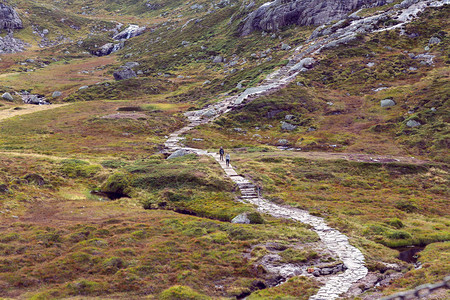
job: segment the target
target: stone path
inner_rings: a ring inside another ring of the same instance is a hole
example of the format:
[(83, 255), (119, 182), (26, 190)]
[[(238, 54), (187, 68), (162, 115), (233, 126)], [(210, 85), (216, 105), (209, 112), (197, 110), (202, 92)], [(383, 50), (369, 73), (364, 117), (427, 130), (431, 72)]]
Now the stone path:
[[(351, 245), (345, 235), (327, 225), (324, 219), (311, 215), (306, 211), (291, 207), (274, 204), (261, 197), (255, 185), (244, 177), (238, 174), (232, 166), (228, 167), (220, 159), (218, 154), (199, 149), (184, 147), (180, 142), (184, 139), (180, 136), (195, 127), (207, 123), (237, 107), (244, 105), (246, 101), (278, 90), (295, 80), (296, 76), (302, 72), (306, 72), (314, 63), (314, 58), (321, 50), (337, 46), (351, 41), (356, 37), (356, 33), (369, 33), (376, 32), (376, 25), (380, 19), (388, 16), (399, 21), (402, 25), (411, 21), (422, 10), (427, 6), (437, 7), (449, 4), (450, 0), (435, 1), (431, 0), (424, 0), (419, 2), (410, 1), (406, 4), (402, 3), (404, 7), (374, 16), (354, 20), (348, 27), (337, 29), (335, 33), (328, 36), (325, 32), (326, 28), (318, 28), (308, 41), (293, 51), (288, 64), (268, 75), (262, 83), (255, 87), (249, 88), (238, 95), (225, 98), (198, 111), (192, 111), (185, 114), (189, 121), (188, 125), (171, 134), (165, 144), (166, 149), (171, 152), (182, 149), (201, 155), (210, 155), (217, 161), (231, 180), (237, 184), (240, 190), (242, 200), (255, 205), (259, 211), (280, 218), (290, 219), (311, 225), (327, 248), (341, 260), (347, 268), (346, 272), (328, 277), (326, 284), (313, 296), (309, 298), (313, 300), (329, 300), (336, 299), (342, 294), (348, 291), (352, 284), (363, 278), (368, 274), (368, 270), (365, 266), (363, 253)], [(383, 30), (391, 30), (401, 26), (397, 25)], [(402, 18), (407, 14), (409, 18)]]
[(171, 134), (165, 144), (166, 148), (170, 151), (174, 151), (182, 149), (201, 155), (210, 155), (216, 160), (230, 179), (237, 184), (241, 193), (241, 199), (256, 206), (260, 212), (271, 215), (278, 218), (283, 218), (290, 219), (310, 225), (330, 251), (338, 257), (344, 264), (347, 268), (346, 272), (328, 277), (326, 284), (320, 289), (318, 293), (310, 298), (312, 300), (329, 300), (336, 299), (342, 294), (348, 291), (350, 286), (367, 275), (368, 271), (364, 264), (364, 256), (358, 249), (350, 245), (347, 237), (335, 229), (328, 226), (322, 218), (311, 215), (306, 211), (291, 207), (274, 204), (260, 197), (257, 187), (251, 182), (244, 177), (238, 174), (232, 166), (227, 166), (217, 153), (212, 153), (204, 150), (187, 147), (183, 147), (181, 134), (185, 133), (200, 124), (205, 123), (198, 118), (192, 117), (190, 124)]

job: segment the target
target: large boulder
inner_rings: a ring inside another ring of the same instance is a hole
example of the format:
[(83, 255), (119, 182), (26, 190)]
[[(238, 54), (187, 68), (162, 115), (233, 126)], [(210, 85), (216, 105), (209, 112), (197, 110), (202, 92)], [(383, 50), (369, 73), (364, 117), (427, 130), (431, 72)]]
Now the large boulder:
[(231, 220), (231, 223), (238, 224), (250, 224), (251, 222), (249, 218), (248, 218), (246, 213), (244, 213), (237, 216)]
[(413, 120), (408, 120), (406, 124), (406, 126), (410, 127), (411, 128), (418, 127), (422, 125), (420, 122)]
[(283, 121), (281, 126), (282, 130), (284, 130), (291, 131), (296, 129), (297, 127), (297, 126)]
[(23, 24), (19, 16), (15, 10), (11, 7), (3, 3), (0, 3), (0, 29), (5, 29), (9, 30), (14, 29), (19, 29), (23, 28)]
[(356, 10), (364, 6), (377, 6), (386, 4), (388, 0), (330, 0), (326, 1), (318, 0), (296, 0), (290, 1), (276, 0), (264, 4), (247, 16), (241, 28), (241, 35), (247, 35), (256, 30), (267, 31), (276, 31), (286, 26), (292, 25), (315, 26), (342, 19), (351, 12)]
[(12, 101), (14, 100), (12, 96), (9, 92), (5, 92), (2, 96), (3, 99), (8, 101)]
[(54, 91), (52, 95), (53, 98), (57, 98), (62, 96), (62, 93), (59, 91)]
[(178, 150), (177, 150), (168, 157), (167, 159), (172, 159), (185, 156), (191, 153), (188, 150), (184, 149), (180, 149)]
[(126, 67), (115, 71), (113, 74), (115, 80), (124, 80), (132, 78), (137, 77), (137, 75), (134, 70)]
[(381, 100), (380, 103), (381, 107), (391, 107), (396, 105), (396, 102), (394, 100), (390, 99), (383, 99), (385, 100)]

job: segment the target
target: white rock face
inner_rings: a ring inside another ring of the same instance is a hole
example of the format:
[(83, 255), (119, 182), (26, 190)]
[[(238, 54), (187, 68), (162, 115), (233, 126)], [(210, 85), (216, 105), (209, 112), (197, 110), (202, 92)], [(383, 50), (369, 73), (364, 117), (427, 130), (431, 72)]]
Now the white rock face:
[(146, 27), (140, 27), (137, 25), (130, 25), (130, 26), (121, 32), (117, 34), (113, 37), (113, 39), (118, 40), (126, 40), (136, 36), (140, 35), (145, 31)]

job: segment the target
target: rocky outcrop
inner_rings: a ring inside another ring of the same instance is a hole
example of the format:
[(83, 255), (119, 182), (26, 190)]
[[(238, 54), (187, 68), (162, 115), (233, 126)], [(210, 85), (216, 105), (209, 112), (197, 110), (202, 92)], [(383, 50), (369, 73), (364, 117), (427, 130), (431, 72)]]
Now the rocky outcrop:
[(6, 5), (7, 4), (0, 3), (0, 29), (5, 29), (10, 30), (15, 29), (19, 29), (23, 28), (22, 20), (20, 18), (16, 11), (11, 7)]
[(120, 40), (118, 41), (125, 40), (126, 40), (137, 36), (143, 34), (146, 29), (146, 27), (140, 27), (137, 25), (130, 25), (130, 26), (121, 32), (117, 34), (112, 38), (115, 40)]
[(295, 24), (304, 26), (315, 25), (321, 25), (333, 21), (339, 20), (346, 16), (351, 12), (362, 7), (369, 7), (382, 5), (393, 1), (387, 0), (329, 0), (325, 1), (319, 0), (274, 0), (276, 1), (266, 3), (250, 14), (245, 20), (241, 30), (241, 35), (247, 35), (256, 30), (275, 31), (283, 27)]
[(118, 51), (123, 48), (124, 44), (123, 42), (118, 42), (120, 43), (108, 43), (95, 50), (94, 49), (91, 53), (94, 55), (99, 56), (105, 56)]

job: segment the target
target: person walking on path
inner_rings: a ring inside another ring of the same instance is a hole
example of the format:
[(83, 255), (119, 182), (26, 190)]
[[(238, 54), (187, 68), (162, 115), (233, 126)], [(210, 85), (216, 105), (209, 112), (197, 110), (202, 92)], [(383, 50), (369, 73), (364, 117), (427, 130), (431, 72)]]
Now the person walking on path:
[(226, 166), (229, 167), (230, 163), (230, 155), (231, 154), (227, 153), (225, 158), (226, 160)]
[(223, 161), (224, 151), (223, 147), (220, 147), (219, 153), (220, 155), (220, 160)]

